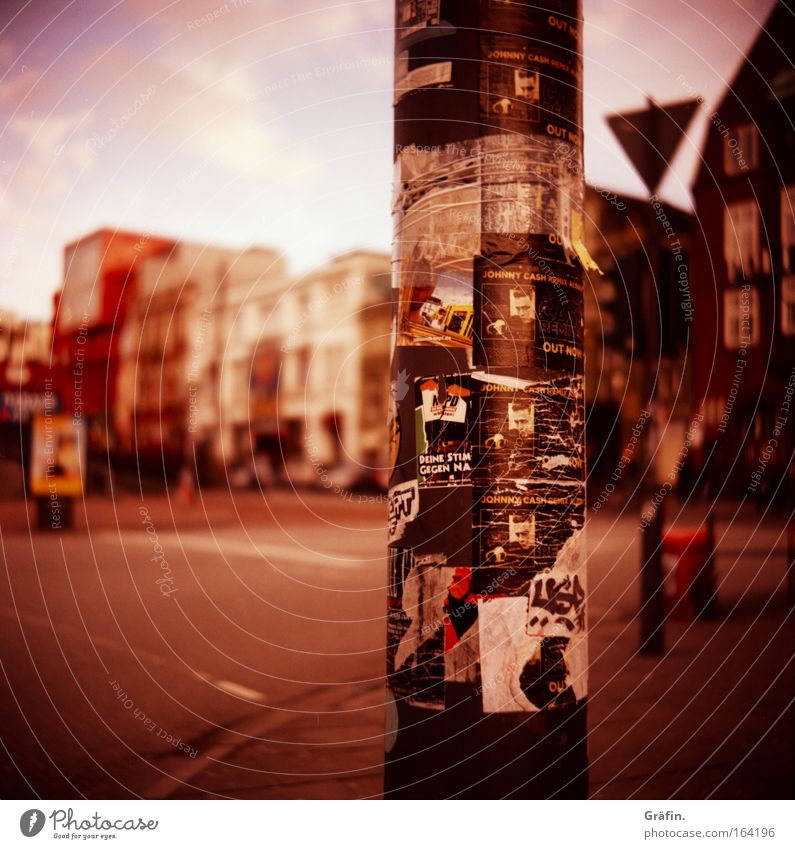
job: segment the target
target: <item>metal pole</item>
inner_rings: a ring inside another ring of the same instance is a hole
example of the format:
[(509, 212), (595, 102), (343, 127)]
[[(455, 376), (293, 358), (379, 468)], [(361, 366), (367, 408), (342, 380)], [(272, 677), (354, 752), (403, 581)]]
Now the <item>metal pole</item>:
[(786, 526), (787, 540), (787, 560), (785, 572), (785, 578), (787, 599), (791, 604), (795, 604), (795, 519), (791, 515)]
[(575, 798), (587, 796), (584, 507), (583, 267), (595, 268), (584, 246), (583, 225), (581, 0), (544, 0), (530, 5), (496, 0), (396, 0), (394, 256), (395, 349), (392, 364), (391, 446), (385, 791), (388, 798)]
[(662, 561), (663, 547), (664, 511), (663, 504), (656, 505), (650, 499), (641, 512), (641, 576), (640, 625), (640, 643), (639, 650), (641, 654), (657, 656), (662, 655), (664, 651), (665, 602), (663, 585), (664, 577)]

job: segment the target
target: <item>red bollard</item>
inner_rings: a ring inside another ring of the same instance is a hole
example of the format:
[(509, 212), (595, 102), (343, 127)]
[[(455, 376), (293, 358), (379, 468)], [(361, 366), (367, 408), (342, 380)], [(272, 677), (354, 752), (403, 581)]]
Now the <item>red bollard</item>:
[(713, 605), (715, 584), (713, 566), (714, 536), (709, 525), (698, 528), (686, 528), (667, 531), (663, 538), (663, 555), (676, 558), (674, 570), (673, 592), (667, 595), (667, 600), (670, 615), (677, 618), (691, 619), (710, 613)]
[(195, 478), (192, 469), (186, 466), (180, 472), (177, 488), (177, 496), (179, 503), (185, 506), (189, 506), (194, 503), (196, 492)]

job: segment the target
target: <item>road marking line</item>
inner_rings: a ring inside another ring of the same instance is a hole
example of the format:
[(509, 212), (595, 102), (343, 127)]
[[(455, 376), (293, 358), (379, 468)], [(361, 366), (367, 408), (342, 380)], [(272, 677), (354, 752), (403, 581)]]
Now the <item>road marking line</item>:
[[(256, 541), (248, 542), (222, 537), (200, 536), (189, 534), (163, 534), (159, 536), (159, 544), (179, 546), (186, 551), (204, 552), (220, 556), (246, 557), (258, 560), (280, 557), (289, 557), (290, 561), (317, 565), (319, 561), (328, 561), (328, 565), (337, 566), (344, 564), (350, 566), (368, 567), (381, 560), (380, 550), (368, 558), (368, 551), (339, 551), (327, 552), (306, 550), (297, 545), (287, 545)], [(119, 534), (108, 532), (102, 532), (94, 538), (101, 537), (101, 541), (120, 541), (127, 543), (149, 544), (148, 539), (139, 532)]]
[(265, 701), (265, 695), (257, 691), (231, 681), (221, 679), (214, 680), (215, 685), (229, 693), (251, 701)]
[[(166, 660), (146, 650), (124, 645), (106, 637), (83, 632), (70, 626), (58, 630), (63, 635), (64, 631), (88, 638), (93, 645), (127, 654), (131, 651), (138, 660), (146, 660), (150, 663), (169, 665)], [(252, 701), (265, 702), (267, 697), (262, 693), (237, 683), (223, 679), (217, 679), (210, 674), (199, 670), (190, 670), (199, 678), (206, 681), (232, 695)], [(52, 624), (44, 618), (29, 614), (19, 613), (10, 608), (2, 607), (0, 611), (0, 615), (14, 619), (19, 622), (52, 630)]]
[(195, 669), (191, 672), (199, 678), (231, 694), (250, 700), (263, 702), (267, 699), (264, 694), (240, 684), (222, 679), (218, 679), (209, 673)]

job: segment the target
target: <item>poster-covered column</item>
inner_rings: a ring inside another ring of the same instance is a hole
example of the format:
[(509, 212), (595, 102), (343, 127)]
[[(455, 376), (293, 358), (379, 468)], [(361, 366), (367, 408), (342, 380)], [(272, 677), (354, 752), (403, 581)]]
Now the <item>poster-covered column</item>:
[(385, 794), (393, 798), (582, 797), (587, 793), (586, 708), (587, 695), (586, 588), (583, 526), (585, 509), (583, 345), (583, 274), (594, 266), (583, 244), (581, 0), (547, 0), (527, 5), (498, 0), (396, 0), (395, 153), (393, 283), (394, 305), (389, 523)]

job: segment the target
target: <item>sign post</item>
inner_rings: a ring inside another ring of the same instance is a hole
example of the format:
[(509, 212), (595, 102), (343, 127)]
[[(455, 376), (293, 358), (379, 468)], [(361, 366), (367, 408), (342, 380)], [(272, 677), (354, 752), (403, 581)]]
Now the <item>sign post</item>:
[(390, 481), (385, 794), (388, 798), (579, 798), (587, 795), (586, 705), (587, 691), (584, 526), (585, 501), (583, 347), (583, 275), (595, 267), (583, 244), (581, 0), (543, 0), (533, 5), (494, 0), (396, 0), (394, 254), (395, 347), (392, 364), (392, 468)]
[(645, 378), (647, 401), (653, 419), (643, 443), (643, 470), (640, 490), (646, 498), (642, 509), (641, 544), (640, 653), (660, 656), (664, 651), (664, 622), (662, 550), (664, 531), (664, 504), (655, 505), (650, 498), (658, 486), (656, 459), (659, 437), (657, 394), (662, 346), (661, 330), (662, 324), (661, 305), (666, 302), (667, 287), (674, 285), (673, 280), (664, 280), (655, 214), (656, 192), (668, 170), (683, 136), (699, 105), (699, 99), (684, 100), (661, 106), (649, 98), (647, 108), (609, 116), (608, 124), (649, 191), (645, 246), (648, 259), (648, 276), (640, 292), (641, 321), (643, 328), (641, 353), (645, 361)]

